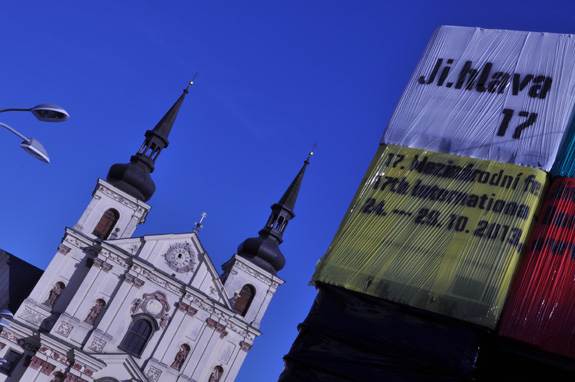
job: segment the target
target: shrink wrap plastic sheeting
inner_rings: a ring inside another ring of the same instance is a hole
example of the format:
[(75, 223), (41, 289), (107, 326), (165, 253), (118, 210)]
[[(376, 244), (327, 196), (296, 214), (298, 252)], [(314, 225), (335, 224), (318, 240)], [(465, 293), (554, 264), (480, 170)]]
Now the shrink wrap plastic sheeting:
[(405, 90), (383, 135), (382, 142), (416, 148), (531, 167), (549, 171), (557, 155), (560, 144), (570, 123), (575, 102), (575, 35), (498, 30), (464, 27), (443, 26), (436, 30)]
[(531, 232), (547, 185), (547, 173), (536, 169), (391, 145), (381, 145), (366, 174), (327, 252), (318, 263), (311, 283), (321, 282), (453, 317), (493, 329), (500, 315), (503, 303)]
[(500, 335), (524, 342), (536, 345), (543, 350), (570, 357), (575, 359), (575, 178), (554, 178), (524, 260), (505, 306), (498, 332)]
[(474, 381), (480, 348), (486, 340), (487, 331), (462, 322), (435, 315), (361, 294), (326, 285), (318, 285), (318, 294), (309, 314), (299, 328), (299, 334), (288, 354), (284, 357), (285, 367), (279, 379), (280, 382), (294, 381), (303, 382), (328, 381), (332, 382), (355, 381)]
[(552, 177), (560, 176), (564, 177), (575, 178), (575, 123), (572, 124), (564, 139), (550, 173)]

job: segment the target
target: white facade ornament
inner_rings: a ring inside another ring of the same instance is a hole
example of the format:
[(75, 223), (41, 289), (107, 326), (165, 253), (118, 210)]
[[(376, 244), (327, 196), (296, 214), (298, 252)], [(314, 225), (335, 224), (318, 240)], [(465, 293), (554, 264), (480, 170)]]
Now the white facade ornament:
[(171, 310), (167, 299), (164, 293), (157, 291), (153, 293), (145, 293), (142, 298), (137, 298), (132, 302), (131, 313), (134, 314), (140, 310), (144, 313), (146, 313), (163, 322), (167, 320), (168, 318), (165, 317), (167, 312)]
[(21, 312), (23, 313), (21, 317), (26, 321), (27, 321), (35, 325), (40, 325), (47, 317), (48, 316), (44, 316), (28, 307), (25, 307), (23, 311)]
[(107, 342), (100, 338), (96, 337), (94, 337), (90, 345), (89, 344), (89, 349), (90, 349), (96, 352), (101, 353), (105, 346)]
[(152, 382), (157, 382), (159, 379), (162, 373), (162, 371), (161, 370), (154, 367), (155, 366), (150, 366), (146, 374), (146, 377)]
[(74, 326), (66, 322), (61, 322), (56, 331), (59, 334), (65, 337), (69, 337), (68, 336), (74, 327)]

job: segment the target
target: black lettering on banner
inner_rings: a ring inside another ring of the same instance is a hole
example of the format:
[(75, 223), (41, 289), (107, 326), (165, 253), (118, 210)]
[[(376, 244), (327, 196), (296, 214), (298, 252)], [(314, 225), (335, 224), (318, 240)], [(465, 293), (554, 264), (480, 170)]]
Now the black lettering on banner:
[(451, 214), (447, 227), (447, 231), (448, 230), (454, 229), (456, 232), (460, 232), (464, 231), (468, 221), (468, 218), (465, 216), (460, 216), (455, 214)]
[(528, 74), (512, 73), (508, 73), (501, 71), (493, 71), (494, 63), (490, 62), (484, 63), (475, 69), (473, 61), (469, 60), (464, 63), (457, 75), (457, 79), (453, 81), (448, 81), (454, 59), (448, 59), (438, 58), (428, 78), (422, 75), (416, 81), (422, 85), (429, 85), (435, 82), (435, 86), (444, 86), (448, 88), (470, 90), (474, 90), (481, 93), (487, 92), (499, 94), (503, 94), (506, 89), (511, 89), (511, 95), (516, 96), (527, 90), (527, 95), (532, 98), (545, 99), (550, 91), (553, 80), (551, 76)]
[(568, 255), (571, 259), (575, 259), (575, 243), (568, 241), (556, 240), (552, 238), (546, 237), (539, 237), (532, 241), (531, 248), (532, 251), (543, 251), (546, 247), (549, 252), (554, 255), (562, 255), (560, 256)]
[[(512, 137), (514, 139), (519, 139), (523, 130), (530, 126), (534, 124), (538, 116), (538, 113), (530, 113), (526, 111), (521, 111), (517, 114), (521, 117), (527, 117), (527, 120), (517, 126), (514, 130)], [(502, 121), (497, 132), (497, 136), (504, 136), (509, 126), (511, 120), (515, 111), (511, 109), (504, 109), (503, 112), (504, 116)]]
[(393, 163), (392, 167), (396, 167), (398, 164), (402, 162), (405, 156), (406, 155), (389, 153), (387, 161), (385, 162), (385, 166), (389, 166), (394, 158), (395, 158), (395, 161)]
[[(524, 204), (518, 204), (514, 202), (501, 199), (496, 199), (496, 194), (489, 195), (485, 194), (479, 195), (466, 193), (438, 187), (436, 184), (431, 185), (425, 184), (418, 180), (412, 189), (410, 195), (422, 199), (439, 202), (451, 205), (480, 209), (486, 212), (492, 211), (492, 212), (504, 215), (513, 216), (525, 220), (530, 216), (531, 210), (529, 206)], [(529, 177), (530, 181), (527, 185), (539, 183)]]
[[(507, 235), (511, 227), (507, 225), (502, 225), (498, 223), (491, 223), (488, 221), (483, 220), (478, 223), (478, 227), (473, 231), (473, 235), (493, 240), (498, 238), (503, 242), (507, 239), (511, 239)], [(513, 240), (515, 240), (515, 236), (517, 232), (514, 231)]]
[(535, 85), (530, 88), (528, 94), (530, 97), (535, 98), (545, 99), (551, 87), (552, 82), (552, 78), (550, 77), (540, 75), (534, 78), (533, 82)]
[(511, 231), (511, 235), (509, 239), (508, 238), (508, 243), (518, 247), (519, 251), (523, 244), (519, 241), (522, 235), (522, 230), (518, 228), (512, 228)]
[(406, 194), (409, 188), (409, 183), (403, 178), (394, 178), (396, 177), (377, 175), (375, 181), (372, 188), (381, 191), (385, 191), (387, 188), (390, 192), (402, 194)]
[(418, 212), (415, 219), (415, 223), (418, 224), (424, 224), (430, 226), (438, 226), (438, 220), (440, 213), (439, 211), (435, 210), (430, 210), (426, 208), (421, 208)]
[(512, 227), (508, 225), (502, 225), (498, 223), (491, 223), (485, 220), (482, 220), (478, 222), (477, 228), (473, 231), (473, 235), (484, 239), (495, 240), (497, 239), (502, 242), (510, 244), (516, 247), (519, 252), (524, 244), (519, 242), (523, 232), (520, 228)]
[(534, 76), (530, 74), (525, 76), (522, 80), (520, 74), (514, 74), (513, 77), (512, 90), (512, 94), (514, 95), (518, 95), (521, 90), (522, 92), (529, 83), (530, 83)]
[[(484, 241), (497, 241), (519, 252), (524, 248), (522, 243), (524, 223), (533, 215), (532, 207), (529, 201), (540, 196), (544, 188), (544, 182), (540, 182), (540, 171), (535, 172), (504, 167), (484, 167), (481, 162), (473, 160), (462, 160), (457, 157), (440, 154), (427, 155), (415, 154), (408, 150), (403, 150), (391, 145), (382, 152), (379, 174), (375, 173), (365, 186), (368, 193), (357, 210), (361, 214), (367, 214), (384, 219), (393, 219), (390, 224), (404, 224), (410, 222), (423, 229), (444, 230), (447, 235), (468, 235)], [(557, 216), (555, 210), (548, 207), (541, 214), (542, 224), (554, 224), (558, 226), (575, 226), (575, 217), (564, 214)], [(399, 166), (406, 171), (394, 171), (388, 169), (392, 166)], [(465, 182), (476, 183), (479, 187), (466, 185)], [(399, 173), (403, 176), (390, 176)], [(456, 183), (446, 179), (455, 179)], [(405, 229), (417, 229), (413, 226)], [(470, 191), (486, 193), (472, 193)]]
[(549, 206), (544, 209), (542, 215), (541, 224), (546, 226), (551, 225), (558, 228), (570, 229), (571, 230), (575, 228), (575, 216), (565, 212), (558, 212), (556, 206)]
[[(482, 93), (502, 94), (509, 88), (512, 96), (517, 96), (525, 92), (529, 98), (545, 100), (550, 91), (553, 81), (552, 77), (538, 74), (508, 73), (494, 69), (494, 62), (484, 62), (479, 66), (475, 65), (470, 59), (463, 64), (458, 74), (450, 76), (451, 71), (454, 60), (450, 59), (438, 58), (428, 78), (421, 74), (417, 81), (420, 85), (429, 85), (435, 83), (436, 86), (450, 88), (458, 90), (475, 91)], [(525, 119), (514, 128), (512, 139), (519, 139), (526, 128), (535, 124), (539, 113), (527, 111), (519, 111), (518, 116)], [(514, 114), (514, 110), (505, 108), (503, 112), (503, 119), (497, 131), (497, 136), (504, 137)]]
[(386, 213), (384, 210), (385, 203), (383, 199), (378, 203), (376, 199), (372, 198), (369, 198), (366, 202), (362, 208), (362, 212), (367, 214), (374, 213), (377, 215), (381, 215), (385, 217)]
[(553, 185), (549, 191), (547, 197), (548, 199), (563, 200), (567, 200), (575, 203), (575, 189), (574, 185), (570, 180), (565, 183), (558, 183)]

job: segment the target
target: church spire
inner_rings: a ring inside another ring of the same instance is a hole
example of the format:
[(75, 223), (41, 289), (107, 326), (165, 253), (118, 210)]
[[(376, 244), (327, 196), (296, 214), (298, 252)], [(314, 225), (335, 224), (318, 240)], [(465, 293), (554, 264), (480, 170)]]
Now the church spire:
[(192, 80), (179, 98), (153, 129), (145, 132), (145, 139), (139, 151), (131, 157), (130, 163), (121, 163), (115, 164), (111, 167), (107, 176), (107, 181), (116, 187), (145, 202), (149, 200), (155, 191), (155, 185), (150, 175), (154, 170), (155, 162), (162, 150), (167, 147), (169, 143), (168, 138), (185, 96), (188, 92), (189, 87), (194, 84)]
[(293, 211), (306, 169), (313, 152), (310, 152), (302, 167), (278, 203), (271, 205), (272, 212), (265, 226), (258, 233), (260, 237), (254, 238), (249, 238), (239, 245), (238, 250), (238, 255), (249, 260), (253, 263), (273, 274), (275, 274), (285, 266), (285, 258), (278, 247), (283, 241), (282, 236), (289, 221), (295, 217), (295, 213)]

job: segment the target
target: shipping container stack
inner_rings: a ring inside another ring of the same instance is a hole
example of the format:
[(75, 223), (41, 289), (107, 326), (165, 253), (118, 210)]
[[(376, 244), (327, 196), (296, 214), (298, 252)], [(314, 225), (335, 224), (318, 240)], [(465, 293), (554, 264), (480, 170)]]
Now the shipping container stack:
[[(496, 380), (530, 380), (533, 366), (556, 374), (571, 373), (568, 358), (575, 355), (575, 305), (575, 265), (575, 182), (556, 168), (575, 167), (568, 131), (575, 103), (575, 36), (554, 34), (446, 26), (436, 29), (384, 133), (382, 141), (326, 254), (320, 259), (311, 283), (317, 287), (318, 295), (287, 356), (279, 381), (459, 381)], [(547, 356), (552, 352), (566, 358)], [(514, 345), (529, 343), (529, 348)]]

